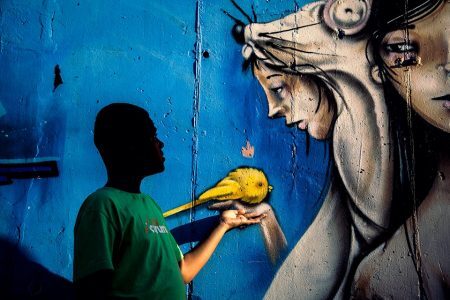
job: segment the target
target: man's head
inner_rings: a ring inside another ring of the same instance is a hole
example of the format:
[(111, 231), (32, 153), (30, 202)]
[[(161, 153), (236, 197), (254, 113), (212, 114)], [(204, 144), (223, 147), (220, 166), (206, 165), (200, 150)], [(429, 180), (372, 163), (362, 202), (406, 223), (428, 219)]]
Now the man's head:
[(94, 134), (94, 142), (102, 157), (109, 174), (128, 176), (147, 176), (164, 171), (164, 159), (162, 151), (163, 143), (157, 138), (156, 129), (147, 111), (137, 106), (126, 103), (113, 103), (101, 109), (97, 115), (95, 123)]

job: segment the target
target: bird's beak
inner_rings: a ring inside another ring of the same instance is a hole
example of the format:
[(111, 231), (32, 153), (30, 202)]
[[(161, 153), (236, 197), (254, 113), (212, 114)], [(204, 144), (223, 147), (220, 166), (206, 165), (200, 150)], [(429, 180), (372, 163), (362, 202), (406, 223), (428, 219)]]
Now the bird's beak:
[(273, 188), (270, 184), (268, 187), (268, 191), (270, 192), (274, 189)]

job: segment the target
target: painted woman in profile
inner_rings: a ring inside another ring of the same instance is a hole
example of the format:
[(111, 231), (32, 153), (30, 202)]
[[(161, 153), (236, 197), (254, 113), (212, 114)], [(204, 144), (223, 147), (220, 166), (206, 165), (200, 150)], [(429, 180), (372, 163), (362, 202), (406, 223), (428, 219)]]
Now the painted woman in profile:
[[(370, 75), (370, 69), (366, 64), (366, 54), (360, 50), (365, 48), (367, 40), (355, 39), (367, 23), (370, 10), (366, 9), (370, 1), (348, 1), (315, 2), (304, 7), (297, 12), (269, 23), (252, 23), (246, 26), (239, 24), (235, 27), (235, 36), (244, 44), (242, 52), (245, 59), (252, 63), (254, 73), (263, 87), (269, 104), (269, 117), (284, 117), (287, 124), (306, 131), (315, 139), (329, 139), (334, 162), (330, 175), (330, 183), (327, 187), (325, 199), (317, 215), (305, 233), (296, 244), (276, 274), (266, 294), (266, 298), (311, 299), (344, 298), (345, 283), (355, 261), (369, 249), (389, 231), (391, 218), (393, 165), (388, 115), (382, 91)], [(348, 9), (356, 14), (349, 20), (350, 25), (336, 36), (330, 29), (333, 20), (322, 21), (326, 13), (339, 17), (339, 10)], [(361, 21), (351, 23), (354, 18)]]
[[(428, 143), (427, 138), (435, 139), (424, 130), (409, 126), (398, 126), (394, 119), (399, 104), (389, 102), (394, 99), (384, 93), (378, 65), (374, 67), (369, 63), (378, 57), (367, 47), (372, 31), (376, 26), (377, 18), (369, 18), (372, 5), (389, 7), (390, 3), (382, 2), (344, 0), (311, 3), (296, 13), (270, 23), (262, 24), (253, 23), (246, 26), (239, 24), (244, 58), (258, 62), (254, 65), (255, 74), (265, 91), (268, 99), (270, 117), (285, 117), (287, 124), (296, 124), (299, 129), (307, 129), (314, 136), (308, 125), (312, 119), (298, 112), (309, 105), (301, 99), (301, 95), (312, 95), (317, 103), (316, 110), (319, 114), (322, 101), (329, 104), (336, 100), (335, 110), (329, 110), (325, 118), (318, 118), (320, 124), (332, 131), (333, 145), (337, 171), (324, 204), (316, 218), (284, 263), (266, 295), (267, 299), (279, 296), (309, 298), (345, 297), (352, 274), (360, 259), (389, 237), (414, 211), (424, 198), (424, 204), (431, 202), (439, 210), (439, 200), (448, 198), (449, 191), (444, 186), (440, 190), (441, 199), (426, 201), (436, 196), (433, 183), (438, 169), (448, 170), (443, 164), (447, 159), (436, 159), (439, 152), (449, 153), (447, 143)], [(431, 100), (420, 107), (420, 97), (411, 106), (427, 121), (445, 131), (448, 127), (448, 92), (445, 85), (446, 77), (447, 52), (439, 70), (445, 75), (435, 82), (444, 82), (444, 92), (435, 90)], [(398, 53), (392, 65), (403, 67), (414, 61), (409, 53), (414, 47), (396, 42), (386, 43), (390, 57)], [(419, 3), (409, 22), (435, 14), (444, 1), (428, 1), (424, 4)], [(424, 68), (425, 76), (435, 76), (430, 65)], [(448, 49), (446, 45), (437, 45), (435, 49)], [(448, 141), (448, 135), (441, 134), (443, 141)], [(402, 113), (405, 121), (413, 119)], [(410, 166), (417, 163), (416, 172)], [(428, 104), (433, 108), (429, 110), (424, 108)], [(332, 91), (327, 95), (323, 91)], [(325, 95), (321, 101), (319, 95)], [(391, 132), (393, 126), (398, 129)]]

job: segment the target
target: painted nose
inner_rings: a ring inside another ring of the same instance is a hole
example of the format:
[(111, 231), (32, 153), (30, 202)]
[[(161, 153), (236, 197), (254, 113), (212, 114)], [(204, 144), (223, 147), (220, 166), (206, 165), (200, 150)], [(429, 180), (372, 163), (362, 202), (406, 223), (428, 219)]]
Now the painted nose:
[(244, 36), (245, 28), (245, 24), (239, 21), (236, 21), (236, 24), (233, 26), (232, 31), (232, 35), (235, 40), (237, 43), (242, 45), (245, 44), (245, 34)]
[(272, 107), (274, 106), (269, 106), (269, 110), (268, 117), (271, 118), (278, 118), (284, 115), (284, 111), (285, 112), (283, 108), (278, 106)]
[(448, 63), (444, 65), (444, 68), (446, 72), (450, 72), (450, 63)]

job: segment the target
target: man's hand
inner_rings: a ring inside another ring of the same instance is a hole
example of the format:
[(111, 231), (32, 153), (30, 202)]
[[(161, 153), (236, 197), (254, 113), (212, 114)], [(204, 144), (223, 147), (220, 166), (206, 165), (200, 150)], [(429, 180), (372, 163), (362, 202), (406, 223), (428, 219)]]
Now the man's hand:
[(260, 223), (262, 219), (266, 217), (268, 214), (258, 212), (258, 211), (247, 213), (245, 209), (240, 209), (238, 210), (226, 210), (221, 213), (221, 225), (225, 226), (227, 231), (236, 227), (244, 227), (248, 225)]

